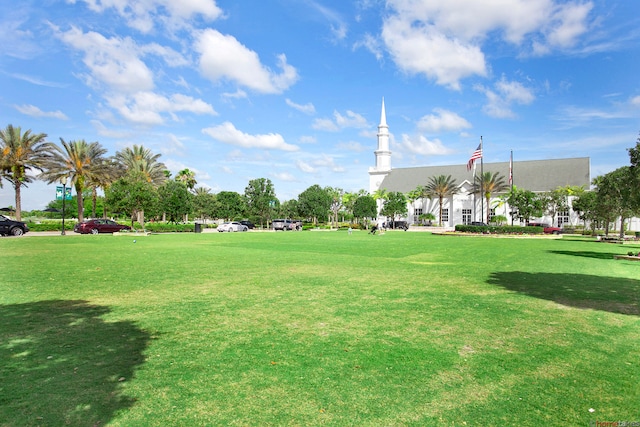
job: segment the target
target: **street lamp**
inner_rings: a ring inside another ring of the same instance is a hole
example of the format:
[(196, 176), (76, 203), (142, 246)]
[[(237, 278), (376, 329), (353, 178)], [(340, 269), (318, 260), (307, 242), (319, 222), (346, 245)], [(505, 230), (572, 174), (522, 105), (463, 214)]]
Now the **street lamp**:
[(62, 200), (62, 228), (61, 235), (65, 235), (65, 208), (66, 190), (67, 178), (66, 176), (62, 178), (61, 179), (61, 184), (63, 185)]

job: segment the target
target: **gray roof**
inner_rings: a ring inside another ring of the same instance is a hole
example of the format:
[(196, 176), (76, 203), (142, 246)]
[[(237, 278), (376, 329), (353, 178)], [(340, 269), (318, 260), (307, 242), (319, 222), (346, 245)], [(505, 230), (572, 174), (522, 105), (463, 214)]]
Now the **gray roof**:
[[(590, 158), (586, 157), (579, 158), (556, 159), (513, 162), (513, 182), (516, 187), (537, 192), (549, 191), (564, 186), (582, 186), (587, 190), (590, 185)], [(406, 193), (414, 189), (419, 185), (427, 185), (431, 178), (440, 175), (450, 175), (459, 186), (466, 180), (473, 183), (473, 171), (467, 171), (466, 165), (432, 166), (393, 169), (383, 180), (380, 187), (389, 191), (394, 191)], [(494, 163), (484, 163), (483, 168), (484, 172), (497, 172), (505, 178), (505, 183), (508, 182), (509, 170), (509, 162), (498, 162)], [(476, 172), (479, 176), (481, 164), (478, 160)]]

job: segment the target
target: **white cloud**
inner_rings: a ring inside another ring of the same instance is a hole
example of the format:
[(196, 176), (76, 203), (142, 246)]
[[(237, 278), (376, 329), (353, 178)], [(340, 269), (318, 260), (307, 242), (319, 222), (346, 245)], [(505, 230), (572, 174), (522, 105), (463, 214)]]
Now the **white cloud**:
[(303, 172), (308, 173), (314, 173), (317, 171), (314, 167), (307, 163), (299, 159), (296, 163), (297, 168)]
[(271, 176), (282, 181), (289, 182), (294, 182), (298, 180), (291, 173), (287, 172), (280, 172), (278, 173), (272, 173)]
[(271, 134), (263, 134), (251, 135), (237, 130), (233, 124), (229, 122), (225, 122), (218, 126), (203, 129), (202, 132), (208, 135), (214, 139), (226, 144), (248, 148), (271, 149), (287, 151), (295, 151), (300, 150), (298, 146), (286, 143), (283, 137), (279, 134), (269, 133)]
[(362, 39), (353, 44), (353, 49), (355, 50), (362, 47), (372, 53), (376, 58), (380, 62), (383, 58), (383, 50), (381, 45), (380, 40), (370, 34), (365, 34)]
[(61, 120), (68, 120), (67, 116), (59, 110), (48, 112), (43, 111), (39, 108), (33, 105), (26, 104), (24, 105), (15, 105), (16, 110), (23, 114), (34, 117), (42, 117), (53, 118)]
[(308, 0), (307, 2), (318, 14), (326, 19), (330, 22), (330, 26), (332, 35), (335, 40), (343, 40), (346, 36), (348, 31), (348, 27), (344, 20), (338, 13), (333, 10), (326, 7), (317, 2), (312, 0)]
[(312, 124), (312, 128), (318, 130), (331, 132), (338, 131), (339, 127), (330, 119), (323, 118), (325, 119), (315, 119), (313, 123)]
[(99, 135), (110, 138), (122, 139), (131, 137), (131, 133), (129, 131), (115, 130), (107, 128), (101, 121), (97, 120), (91, 120), (90, 122), (97, 131)]
[(91, 74), (87, 77), (87, 81), (90, 85), (105, 84), (110, 88), (119, 92), (129, 93), (154, 89), (153, 73), (139, 57), (140, 53), (138, 47), (132, 39), (113, 37), (109, 39), (96, 32), (85, 32), (73, 26), (69, 31), (57, 33), (58, 37), (66, 44), (84, 53), (83, 63), (89, 68)]
[(188, 20), (197, 15), (209, 20), (214, 20), (222, 16), (222, 11), (216, 4), (215, 0), (182, 0), (178, 2), (174, 0), (140, 0), (133, 2), (129, 0), (67, 0), (68, 3), (74, 4), (80, 1), (86, 3), (89, 8), (95, 12), (101, 13), (108, 9), (113, 9), (126, 20), (128, 25), (144, 33), (150, 32), (154, 27), (155, 23), (162, 22), (172, 27), (185, 25)]
[(294, 102), (287, 98), (285, 101), (287, 105), (299, 111), (310, 115), (315, 114), (315, 108), (313, 104), (312, 103), (308, 103), (303, 105), (294, 103)]
[(433, 110), (434, 114), (424, 116), (418, 121), (417, 126), (420, 130), (433, 133), (456, 131), (459, 131), (463, 129), (467, 129), (472, 127), (469, 122), (455, 113), (444, 109), (436, 108)]
[(356, 152), (363, 152), (371, 149), (370, 147), (366, 146), (365, 146), (359, 142), (353, 141), (347, 141), (349, 142), (345, 142), (336, 144), (336, 148), (339, 150), (344, 150)]
[(312, 124), (312, 129), (335, 132), (345, 128), (364, 128), (369, 126), (365, 118), (361, 115), (352, 111), (347, 110), (344, 116), (337, 111), (334, 111), (334, 119), (316, 119)]
[(197, 33), (194, 49), (200, 54), (199, 64), (201, 73), (207, 78), (215, 82), (226, 79), (261, 93), (278, 94), (286, 90), (298, 80), (297, 70), (288, 64), (284, 54), (278, 55), (278, 66), (282, 71), (278, 74), (274, 73), (267, 67), (262, 64), (256, 52), (249, 49), (232, 36), (222, 34), (214, 29), (208, 29)]
[(399, 147), (404, 150), (412, 153), (426, 156), (445, 155), (452, 154), (453, 150), (446, 148), (439, 139), (430, 140), (421, 135), (416, 138), (418, 139), (412, 139), (408, 134), (402, 134), (402, 141), (399, 143)]
[(460, 89), (459, 80), (474, 75), (486, 76), (487, 72), (484, 56), (479, 46), (456, 39), (452, 39), (441, 33), (434, 26), (414, 26), (412, 22), (399, 19), (389, 19), (384, 25), (382, 36), (389, 52), (398, 66), (404, 71), (410, 74), (422, 74), (431, 79), (435, 79), (436, 83), (456, 90)]
[(631, 105), (636, 106), (640, 106), (640, 96), (636, 96), (630, 99), (630, 101)]
[(513, 81), (509, 81), (503, 76), (494, 86), (495, 91), (480, 85), (475, 86), (474, 89), (485, 94), (487, 98), (487, 104), (483, 107), (483, 111), (489, 116), (497, 118), (512, 118), (516, 116), (510, 107), (514, 104), (527, 105), (531, 103), (535, 100), (535, 96), (532, 90), (517, 82)]
[(148, 91), (144, 92), (138, 92), (131, 95), (125, 95), (115, 94), (106, 96), (108, 104), (117, 111), (127, 120), (133, 123), (145, 125), (154, 125), (163, 124), (166, 120), (163, 114), (169, 114), (174, 121), (178, 121), (178, 117), (174, 113), (183, 112), (187, 112), (197, 114), (218, 115), (212, 106), (201, 100), (180, 94), (174, 94), (168, 97)]
[(315, 144), (317, 141), (317, 139), (313, 136), (302, 136), (297, 140), (302, 144)]
[(381, 37), (387, 50), (399, 68), (410, 74), (422, 74), (440, 85), (458, 90), (462, 79), (475, 75), (484, 77), (489, 73), (482, 46), (489, 40), (505, 41), (526, 53), (528, 49), (537, 54), (542, 54), (557, 48), (567, 48), (576, 44), (580, 37), (588, 33), (589, 27), (588, 17), (593, 5), (590, 1), (560, 2), (553, 0), (507, 0), (484, 2), (473, 0), (389, 0), (387, 4), (391, 13), (384, 19)]

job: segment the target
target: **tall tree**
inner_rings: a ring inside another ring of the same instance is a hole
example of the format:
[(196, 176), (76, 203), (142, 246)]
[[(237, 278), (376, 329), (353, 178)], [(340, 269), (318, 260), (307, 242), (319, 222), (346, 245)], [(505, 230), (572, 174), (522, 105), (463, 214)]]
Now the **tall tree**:
[(225, 220), (232, 220), (243, 215), (245, 211), (245, 205), (243, 197), (238, 192), (222, 191), (216, 195), (216, 206), (215, 217)]
[(635, 212), (632, 196), (632, 183), (631, 168), (628, 166), (624, 166), (604, 175), (597, 182), (597, 190), (599, 203), (605, 203), (607, 209), (618, 217), (620, 217), (620, 224), (619, 237), (624, 238), (624, 228), (625, 220), (633, 216)]
[(168, 216), (170, 222), (177, 223), (179, 219), (186, 217), (192, 208), (192, 200), (193, 196), (189, 191), (185, 183), (175, 180), (168, 180), (166, 183), (158, 188), (159, 204), (159, 209)]
[(354, 201), (353, 213), (356, 218), (359, 218), (364, 220), (368, 218), (375, 218), (377, 215), (377, 205), (376, 201), (373, 196), (366, 194), (368, 195), (363, 195), (357, 198), (355, 202)]
[(33, 134), (30, 129), (22, 133), (21, 127), (15, 127), (10, 124), (4, 129), (0, 130), (0, 167), (2, 171), (2, 177), (12, 184), (15, 192), (15, 212), (17, 220), (21, 220), (21, 188), (26, 186), (35, 178), (28, 173), (35, 170), (43, 172), (50, 158), (55, 145), (49, 142), (45, 141), (47, 135), (43, 133)]
[(331, 222), (334, 224), (332, 225), (337, 227), (338, 217), (339, 211), (343, 208), (343, 204), (342, 199), (344, 194), (344, 190), (340, 188), (327, 186), (324, 190), (330, 195), (331, 199), (330, 209), (331, 215)]
[(47, 171), (41, 175), (48, 183), (60, 182), (64, 178), (70, 178), (70, 185), (74, 187), (76, 191), (78, 207), (78, 219), (81, 223), (84, 219), (84, 201), (83, 194), (88, 182), (96, 182), (101, 181), (103, 177), (107, 176), (113, 171), (104, 156), (107, 151), (97, 142), (88, 143), (84, 140), (76, 140), (67, 142), (60, 137), (62, 148), (56, 145), (54, 153), (48, 165)]
[[(139, 146), (134, 144), (132, 147), (128, 147), (116, 153), (115, 158), (121, 167), (121, 169), (127, 173), (138, 173), (156, 189), (167, 181), (170, 174), (163, 163), (159, 161), (161, 154), (154, 154), (148, 149), (141, 145)], [(144, 210), (137, 211), (138, 217), (138, 221), (144, 223)]]
[(244, 197), (247, 209), (249, 215), (259, 218), (260, 220), (261, 228), (267, 225), (273, 211), (276, 199), (274, 186), (270, 179), (259, 178), (257, 179), (250, 180), (244, 191)]
[(452, 196), (457, 193), (458, 189), (455, 179), (452, 179), (451, 175), (438, 175), (429, 179), (429, 181), (425, 187), (425, 193), (430, 197), (438, 199), (439, 207), (439, 225), (442, 225), (442, 218), (444, 198)]
[(105, 191), (105, 197), (106, 201), (113, 210), (130, 213), (132, 227), (133, 229), (135, 217), (144, 229), (145, 225), (144, 216), (145, 211), (152, 212), (157, 209), (158, 201), (158, 196), (156, 188), (147, 180), (147, 176), (143, 173), (139, 171), (131, 171), (116, 181)]
[(175, 180), (184, 183), (189, 190), (193, 190), (197, 182), (195, 178), (195, 173), (189, 169), (185, 168), (177, 173)]
[(405, 196), (402, 192), (389, 192), (387, 195), (387, 199), (385, 202), (381, 213), (387, 217), (391, 217), (394, 222), (397, 215), (406, 215), (408, 211), (407, 206), (407, 200)]
[(516, 217), (521, 221), (528, 223), (530, 219), (542, 216), (544, 212), (544, 200), (532, 191), (528, 190), (520, 189), (515, 186), (509, 192), (508, 202), (512, 212), (512, 216)]
[(215, 210), (215, 206), (216, 196), (211, 193), (210, 189), (203, 187), (194, 187), (193, 207), (196, 217), (204, 219), (209, 218), (213, 218)]
[(635, 211), (640, 213), (640, 138), (639, 136), (636, 142), (636, 146), (628, 149), (631, 164), (630, 169), (632, 185), (631, 192), (631, 202)]
[(508, 190), (509, 186), (505, 181), (505, 177), (498, 172), (483, 172), (483, 173), (475, 177), (475, 186), (476, 192), (481, 193), (485, 200), (487, 209), (486, 214), (486, 222), (488, 225), (490, 218), (490, 211), (489, 207), (492, 194), (499, 193)]
[(167, 180), (166, 167), (163, 163), (159, 161), (161, 154), (154, 154), (148, 149), (141, 145), (134, 145), (131, 147), (127, 147), (121, 151), (117, 152), (115, 157), (118, 162), (123, 166), (125, 170), (139, 172), (144, 176), (147, 181), (151, 183), (157, 188)]
[[(91, 190), (92, 206), (91, 210), (93, 218), (97, 217), (98, 189), (106, 190), (121, 174), (118, 165), (112, 157), (110, 157), (103, 160), (103, 164), (96, 168), (95, 173), (92, 173), (87, 179), (85, 183), (87, 188)], [(103, 210), (102, 214), (105, 219), (107, 216), (107, 212), (106, 205), (103, 204)]]
[(298, 195), (298, 207), (300, 214), (307, 218), (312, 218), (314, 224), (317, 224), (319, 220), (326, 220), (331, 207), (332, 199), (331, 195), (325, 190), (316, 184), (311, 186)]

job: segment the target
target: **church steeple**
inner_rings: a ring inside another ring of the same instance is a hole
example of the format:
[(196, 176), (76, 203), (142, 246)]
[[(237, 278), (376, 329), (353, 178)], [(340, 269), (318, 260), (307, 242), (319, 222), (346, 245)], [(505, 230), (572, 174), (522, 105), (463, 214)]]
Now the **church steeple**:
[(376, 161), (376, 170), (381, 171), (391, 171), (391, 153), (389, 149), (389, 131), (386, 119), (386, 111), (383, 97), (382, 104), (380, 122), (378, 126), (378, 135), (377, 133), (378, 143), (377, 150), (375, 151)]
[(391, 152), (389, 149), (389, 130), (386, 119), (386, 111), (383, 97), (381, 110), (380, 123), (378, 126), (377, 141), (377, 148), (374, 152), (375, 156), (375, 166), (369, 168), (369, 177), (370, 175), (369, 190), (370, 194), (372, 194), (379, 189), (383, 180), (391, 171)]

